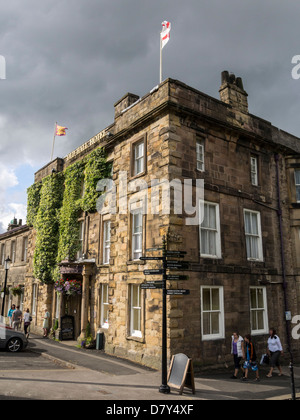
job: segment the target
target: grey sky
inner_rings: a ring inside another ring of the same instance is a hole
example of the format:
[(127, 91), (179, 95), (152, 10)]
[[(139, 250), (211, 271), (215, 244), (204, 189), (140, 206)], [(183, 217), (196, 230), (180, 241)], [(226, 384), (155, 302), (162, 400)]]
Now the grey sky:
[(0, 181), (0, 230), (17, 211), (16, 217), (24, 217), (25, 195), (23, 190), (33, 182), (33, 172), (49, 161), (55, 121), (69, 128), (67, 137), (57, 138), (55, 156), (65, 155), (113, 122), (113, 104), (128, 91), (142, 96), (159, 83), (159, 35), (162, 20), (172, 21), (171, 41), (164, 50), (164, 76), (178, 79), (218, 99), (221, 70), (228, 70), (243, 78), (245, 88), (249, 95), (249, 111), (268, 120), (282, 129), (300, 137), (300, 120), (298, 116), (300, 81), (291, 79), (292, 57), (300, 53), (300, 33), (299, 26), (300, 4), (290, 0), (178, 0), (10, 0), (1, 4), (0, 25), (0, 54), (5, 57), (7, 65), (7, 80), (0, 80)]

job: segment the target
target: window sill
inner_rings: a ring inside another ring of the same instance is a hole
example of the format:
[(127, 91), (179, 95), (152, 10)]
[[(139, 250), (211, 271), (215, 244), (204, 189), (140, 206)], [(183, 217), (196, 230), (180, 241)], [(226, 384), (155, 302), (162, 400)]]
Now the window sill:
[(203, 259), (218, 260), (222, 260), (222, 256), (218, 256), (208, 255), (200, 254), (200, 258)]
[(146, 175), (147, 173), (146, 169), (145, 171), (144, 171), (140, 173), (135, 175), (131, 175), (130, 179), (128, 180), (130, 181), (134, 181), (134, 180), (142, 177)]
[(129, 336), (125, 338), (129, 341), (135, 341), (141, 343), (145, 343), (145, 341), (144, 337), (133, 336)]
[(251, 331), (251, 335), (254, 336), (261, 336), (268, 335), (269, 333), (269, 331), (262, 330), (260, 331)]
[(208, 336), (204, 336), (203, 338), (202, 336), (202, 341), (204, 342), (215, 341), (219, 340), (223, 340), (226, 338), (223, 336), (214, 336), (210, 337)]
[(196, 168), (196, 173), (203, 174), (205, 173), (205, 169), (203, 170), (199, 170), (201, 169)]

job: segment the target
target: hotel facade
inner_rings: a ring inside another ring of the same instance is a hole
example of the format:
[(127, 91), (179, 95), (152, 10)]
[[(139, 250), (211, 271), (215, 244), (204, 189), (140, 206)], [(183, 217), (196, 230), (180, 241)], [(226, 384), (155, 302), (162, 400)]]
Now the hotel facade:
[[(163, 238), (167, 239), (169, 250), (187, 252), (184, 261), (189, 263), (187, 270), (169, 273), (188, 275), (188, 280), (168, 282), (168, 289), (189, 289), (190, 295), (168, 297), (167, 309), (168, 357), (180, 352), (187, 354), (200, 366), (231, 362), (231, 336), (234, 331), (253, 335), (259, 354), (265, 351), (269, 328), (276, 328), (287, 350), (287, 332), (293, 325), (286, 321), (285, 312), (290, 311), (293, 319), (300, 311), (300, 139), (276, 128), (271, 123), (249, 113), (248, 98), (241, 79), (223, 71), (219, 101), (176, 80), (168, 79), (141, 98), (129, 93), (115, 104), (115, 118), (112, 124), (64, 158), (57, 158), (35, 174), (36, 207), (30, 210), (30, 223), (11, 230), (0, 236), (1, 264), (0, 277), (4, 279), (4, 257), (14, 255), (11, 243), (15, 241), (17, 252), (9, 273), (9, 288), (21, 284), (23, 288), (22, 296), (8, 298), (9, 304), (19, 299), (24, 309), (29, 308), (33, 316), (32, 331), (40, 332), (46, 307), (60, 337), (63, 315), (74, 317), (74, 336), (83, 338), (88, 327), (95, 338), (98, 332), (104, 333), (104, 351), (158, 369), (161, 361), (162, 311), (162, 289), (144, 289), (140, 286), (149, 280), (156, 281), (161, 277), (145, 275), (144, 270), (160, 269), (160, 261), (140, 261), (143, 256), (160, 257)], [(46, 183), (49, 189), (48, 196), (57, 210), (57, 217), (51, 225), (55, 236), (49, 257), (41, 262), (36, 250), (48, 247), (42, 236), (42, 226), (37, 221), (44, 204)], [(106, 166), (97, 194), (103, 191), (110, 198), (103, 207), (102, 197), (89, 209), (86, 198), (97, 184), (89, 189), (92, 164)], [(73, 296), (58, 293), (53, 284), (56, 279), (78, 281), (82, 287), (81, 294)], [(78, 236), (64, 234), (68, 193), (72, 190), (77, 204), (71, 226)], [(77, 188), (71, 189), (68, 176), (78, 170)], [(297, 357), (300, 345), (292, 339), (291, 350)], [(197, 194), (199, 184), (204, 187), (202, 201)], [(186, 206), (189, 197), (190, 208), (199, 208), (194, 215)], [(62, 246), (63, 238), (73, 237), (71, 242)], [(57, 198), (53, 189), (58, 185), (61, 191)], [(167, 185), (169, 194), (164, 192), (163, 185)]]

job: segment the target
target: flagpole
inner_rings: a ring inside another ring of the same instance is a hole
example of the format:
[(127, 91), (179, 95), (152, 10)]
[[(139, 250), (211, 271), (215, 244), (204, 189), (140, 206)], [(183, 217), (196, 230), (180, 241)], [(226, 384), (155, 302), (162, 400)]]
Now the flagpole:
[(51, 158), (50, 162), (52, 162), (54, 153), (54, 149), (55, 143), (56, 134), (57, 122), (55, 124), (54, 134), (53, 141), (52, 149)]
[(160, 31), (160, 84), (162, 83), (162, 79), (163, 75), (162, 70), (162, 34)]

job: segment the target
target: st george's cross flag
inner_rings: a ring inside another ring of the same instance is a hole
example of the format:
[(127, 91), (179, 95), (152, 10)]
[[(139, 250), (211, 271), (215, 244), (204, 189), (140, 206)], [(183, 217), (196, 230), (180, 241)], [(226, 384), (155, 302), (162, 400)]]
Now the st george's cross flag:
[(167, 21), (164, 21), (162, 24), (161, 41), (161, 47), (164, 48), (169, 41), (170, 39), (171, 23)]
[(68, 130), (68, 128), (66, 127), (60, 126), (56, 124), (55, 136), (66, 136), (66, 130)]

